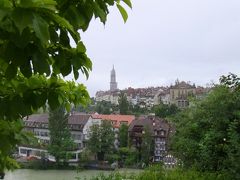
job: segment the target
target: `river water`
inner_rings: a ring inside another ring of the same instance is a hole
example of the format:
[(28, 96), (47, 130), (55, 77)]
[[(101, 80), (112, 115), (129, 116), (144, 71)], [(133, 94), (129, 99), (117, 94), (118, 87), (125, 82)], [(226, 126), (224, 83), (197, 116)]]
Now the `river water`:
[[(102, 173), (107, 174), (109, 174), (114, 171), (110, 171), (90, 170), (83, 170), (78, 172), (75, 170), (35, 170), (23, 169), (19, 169), (12, 172), (7, 172), (5, 176), (4, 180), (74, 180), (78, 179), (75, 177), (81, 177), (79, 178), (83, 180), (85, 179), (89, 179), (92, 177)], [(121, 173), (125, 173), (130, 174), (135, 173), (133, 174), (137, 174), (142, 171), (141, 170), (133, 169), (120, 169), (116, 171), (118, 171)]]

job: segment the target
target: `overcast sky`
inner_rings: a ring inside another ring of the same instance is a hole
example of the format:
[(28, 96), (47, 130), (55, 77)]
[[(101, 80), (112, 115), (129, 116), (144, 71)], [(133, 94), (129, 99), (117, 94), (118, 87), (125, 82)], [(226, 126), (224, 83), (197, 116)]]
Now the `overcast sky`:
[(116, 7), (111, 9), (105, 26), (97, 20), (92, 21), (88, 30), (81, 36), (87, 48), (87, 52), (93, 63), (93, 69), (87, 82), (82, 77), (77, 81), (86, 84), (91, 96), (95, 96), (96, 90), (109, 90), (110, 72), (114, 63), (118, 85), (121, 90), (128, 87), (142, 87), (168, 85), (173, 84), (177, 78), (180, 80), (190, 81), (199, 85), (204, 85), (212, 80), (217, 82), (220, 76), (229, 72), (235, 73), (239, 75), (240, 67), (240, 0), (132, 0), (133, 10), (127, 8), (129, 19), (125, 25)]

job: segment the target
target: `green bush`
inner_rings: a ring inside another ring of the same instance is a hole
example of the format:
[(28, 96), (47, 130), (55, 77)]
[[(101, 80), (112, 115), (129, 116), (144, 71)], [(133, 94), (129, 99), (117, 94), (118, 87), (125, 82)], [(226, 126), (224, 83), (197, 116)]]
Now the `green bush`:
[(121, 180), (125, 179), (134, 180), (229, 180), (233, 179), (226, 175), (221, 173), (222, 174), (204, 172), (200, 172), (195, 170), (177, 169), (179, 168), (173, 169), (165, 169), (160, 165), (156, 165), (146, 169), (142, 172), (137, 175), (135, 174), (130, 174), (132, 175), (120, 173), (119, 172), (111, 173), (110, 175), (100, 174), (99, 175), (92, 178), (92, 180)]

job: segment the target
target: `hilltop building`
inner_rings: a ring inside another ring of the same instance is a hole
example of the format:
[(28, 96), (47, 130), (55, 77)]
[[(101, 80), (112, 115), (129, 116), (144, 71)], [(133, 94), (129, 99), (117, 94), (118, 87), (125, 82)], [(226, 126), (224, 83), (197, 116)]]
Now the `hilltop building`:
[(189, 96), (196, 96), (196, 88), (195, 84), (191, 85), (189, 82), (187, 83), (184, 81), (179, 82), (179, 80), (176, 80), (175, 85), (170, 87), (170, 103), (173, 104), (174, 104), (180, 108), (185, 108), (189, 106), (189, 99), (188, 101)]

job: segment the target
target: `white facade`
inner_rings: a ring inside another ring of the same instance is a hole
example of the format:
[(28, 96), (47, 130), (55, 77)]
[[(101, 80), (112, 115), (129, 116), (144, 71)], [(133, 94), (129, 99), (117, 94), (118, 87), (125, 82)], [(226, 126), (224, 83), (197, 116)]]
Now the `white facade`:
[(93, 119), (90, 115), (90, 117), (85, 125), (83, 129), (83, 132), (84, 140), (88, 140), (89, 139), (90, 131), (91, 126), (96, 124), (100, 125), (101, 123), (101, 119)]
[(111, 104), (118, 105), (119, 94), (118, 92), (114, 92), (114, 94), (110, 92), (107, 92), (107, 93), (96, 95), (95, 101), (96, 100), (98, 102), (104, 101), (111, 102)]
[[(54, 162), (56, 161), (54, 156), (50, 155), (47, 151), (48, 150), (37, 148), (33, 148), (29, 147), (19, 146), (18, 149), (18, 154), (23, 157), (34, 157), (38, 159), (41, 159), (43, 154), (44, 154), (44, 157), (48, 159), (50, 161)], [(74, 155), (67, 161), (70, 162), (78, 162), (80, 159), (79, 155), (82, 151), (83, 150), (78, 150), (76, 151), (72, 151), (70, 152)]]

